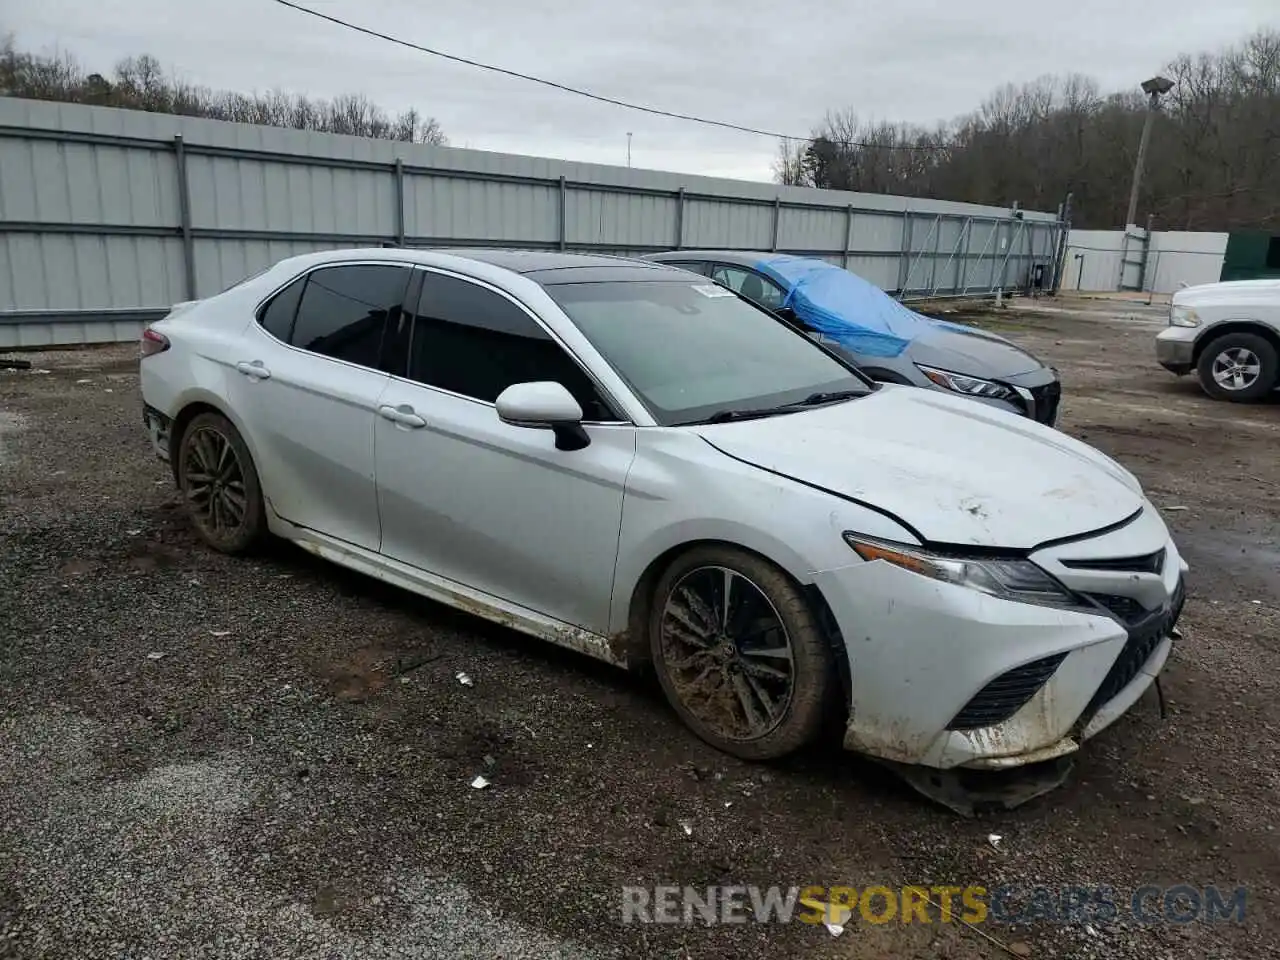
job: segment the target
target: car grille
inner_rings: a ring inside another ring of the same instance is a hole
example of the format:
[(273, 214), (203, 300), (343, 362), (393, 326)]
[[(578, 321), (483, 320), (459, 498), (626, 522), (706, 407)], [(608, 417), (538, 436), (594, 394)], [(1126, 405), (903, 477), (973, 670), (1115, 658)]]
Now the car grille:
[(1008, 719), (1026, 704), (1045, 683), (1066, 657), (1066, 652), (1034, 661), (1006, 672), (989, 683), (972, 698), (947, 726), (947, 730), (968, 730), (996, 725)]
[(1049, 425), (1054, 425), (1057, 416), (1061, 398), (1061, 385), (1059, 381), (1055, 380), (1042, 386), (1030, 389), (1034, 402), (1034, 416), (1037, 421)]
[(1129, 628), (1127, 640), (1116, 660), (1078, 722), (1081, 727), (1104, 705), (1116, 696), (1135, 678), (1165, 637), (1169, 636), (1180, 616), (1185, 598), (1184, 582), (1180, 580), (1171, 599), (1170, 606), (1156, 613), (1138, 617), (1136, 622), (1125, 621)]
[(1073, 569), (1110, 571), (1115, 572), (1138, 572), (1158, 574), (1163, 570), (1166, 553), (1165, 549), (1161, 548), (1153, 553), (1139, 556), (1101, 559), (1065, 559), (1060, 561), (1063, 566)]
[(1133, 625), (1145, 618), (1150, 612), (1133, 598), (1125, 596), (1100, 594), (1085, 594), (1091, 599), (1105, 608), (1126, 625)]

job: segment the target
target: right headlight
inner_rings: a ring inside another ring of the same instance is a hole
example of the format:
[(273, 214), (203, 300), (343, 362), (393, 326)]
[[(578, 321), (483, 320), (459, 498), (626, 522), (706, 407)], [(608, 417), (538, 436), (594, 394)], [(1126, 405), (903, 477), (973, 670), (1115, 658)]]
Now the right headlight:
[(1172, 305), (1170, 312), (1169, 323), (1171, 326), (1184, 327), (1195, 327), (1200, 325), (1200, 319), (1195, 310), (1181, 305)]
[(1081, 602), (1070, 590), (1030, 560), (1020, 559), (996, 559), (956, 556), (928, 551), (922, 548), (864, 537), (847, 530), (843, 535), (846, 542), (866, 561), (881, 560), (933, 579), (965, 587), (1006, 600), (1047, 606), (1070, 607), (1080, 606)]

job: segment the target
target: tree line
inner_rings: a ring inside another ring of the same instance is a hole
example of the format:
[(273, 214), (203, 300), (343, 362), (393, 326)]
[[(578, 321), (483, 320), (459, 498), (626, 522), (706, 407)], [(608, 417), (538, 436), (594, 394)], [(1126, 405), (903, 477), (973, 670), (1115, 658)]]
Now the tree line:
[(89, 104), (246, 123), (436, 145), (448, 143), (437, 121), (411, 108), (392, 116), (361, 94), (344, 94), (329, 100), (275, 90), (262, 94), (247, 94), (193, 85), (168, 74), (156, 58), (146, 54), (121, 60), (110, 75), (87, 72), (71, 54), (39, 55), (18, 50), (11, 36), (0, 45), (0, 95)]
[[(1052, 211), (1071, 193), (1075, 226), (1110, 229), (1123, 227), (1137, 150), (1149, 102), (1141, 91), (1103, 94), (1095, 80), (1076, 74), (1042, 77), (1028, 84), (1001, 86), (975, 112), (935, 128), (861, 120), (855, 107), (831, 112), (813, 132), (813, 142), (783, 141), (774, 170), (780, 183), (925, 197)], [(1160, 99), (1146, 159), (1137, 216), (1141, 225), (1152, 215), (1156, 229), (1189, 230), (1275, 229), (1280, 218), (1280, 31), (1264, 30), (1225, 50), (1177, 57), (1161, 72), (1176, 85)]]

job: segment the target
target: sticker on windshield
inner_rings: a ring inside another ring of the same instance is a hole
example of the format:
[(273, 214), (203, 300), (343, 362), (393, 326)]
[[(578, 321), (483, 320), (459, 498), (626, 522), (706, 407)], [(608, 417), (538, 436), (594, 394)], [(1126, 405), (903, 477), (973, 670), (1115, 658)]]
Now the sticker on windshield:
[(712, 298), (723, 297), (735, 297), (735, 293), (716, 284), (698, 284), (691, 287), (696, 291), (706, 297)]

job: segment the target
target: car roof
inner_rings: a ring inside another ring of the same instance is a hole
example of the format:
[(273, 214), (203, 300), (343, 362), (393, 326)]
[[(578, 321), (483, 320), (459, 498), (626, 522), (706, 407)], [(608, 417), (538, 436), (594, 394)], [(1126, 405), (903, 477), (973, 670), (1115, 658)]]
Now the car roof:
[(652, 262), (678, 262), (704, 260), (712, 260), (748, 266), (754, 266), (765, 260), (781, 260), (802, 259), (794, 255), (768, 251), (695, 249), (683, 249), (646, 255), (645, 259)]
[(679, 268), (645, 260), (600, 254), (496, 248), (443, 247), (435, 248), (410, 248), (390, 246), (380, 247), (334, 249), (299, 255), (279, 262), (272, 268), (294, 272), (306, 268), (356, 259), (367, 261), (383, 260), (465, 270), (465, 261), (477, 265), (479, 274), (496, 269), (525, 278), (545, 287), (559, 284), (616, 281), (689, 280), (688, 272)]
[(527, 277), (543, 286), (571, 283), (637, 280), (688, 279), (685, 271), (644, 260), (611, 255), (569, 252), (487, 248), (435, 248), (431, 252), (483, 262)]

